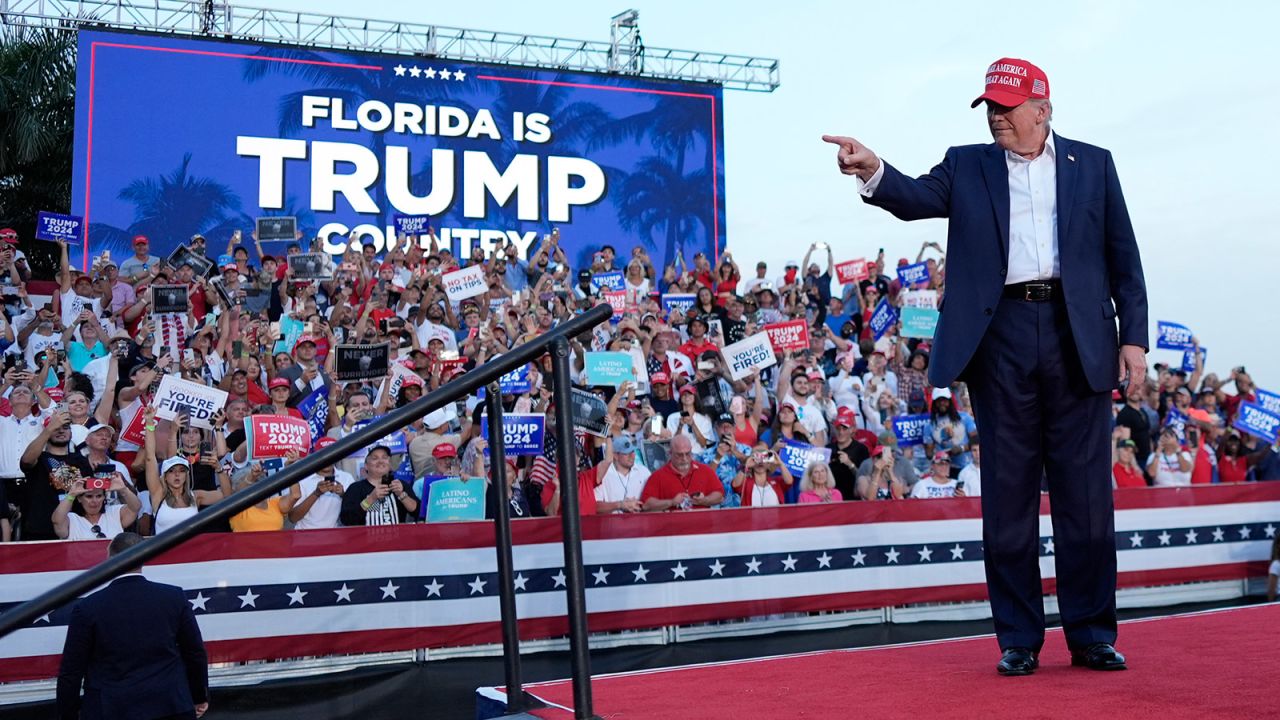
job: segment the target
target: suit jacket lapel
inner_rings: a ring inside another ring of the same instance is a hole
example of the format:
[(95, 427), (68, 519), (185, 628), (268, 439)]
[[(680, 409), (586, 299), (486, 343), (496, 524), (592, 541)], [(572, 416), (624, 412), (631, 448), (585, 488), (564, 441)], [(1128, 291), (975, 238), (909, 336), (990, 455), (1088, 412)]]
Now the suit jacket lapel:
[(1060, 248), (1063, 238), (1068, 237), (1068, 227), (1073, 207), (1078, 166), (1078, 162), (1074, 157), (1072, 143), (1061, 136), (1055, 134), (1058, 238)]
[(1001, 257), (1007, 261), (1009, 250), (1009, 233), (1010, 203), (1008, 179), (1008, 168), (1003, 149), (993, 143), (987, 149), (983, 156), (982, 163), (983, 174), (988, 188), (997, 222), (1002, 251)]

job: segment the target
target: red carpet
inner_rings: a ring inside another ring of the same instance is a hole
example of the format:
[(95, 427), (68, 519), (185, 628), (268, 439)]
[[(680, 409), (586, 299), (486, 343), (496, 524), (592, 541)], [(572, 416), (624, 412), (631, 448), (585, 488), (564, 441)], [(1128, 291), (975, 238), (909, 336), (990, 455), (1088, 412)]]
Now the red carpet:
[[(1072, 718), (1159, 718), (1163, 720), (1280, 717), (1280, 605), (1275, 604), (1122, 623), (1117, 647), (1130, 659), (1130, 671), (1104, 673), (1071, 667), (1060, 631), (1049, 632), (1039, 671), (1030, 677), (1004, 678), (994, 673), (999, 651), (992, 637), (808, 654), (597, 677), (593, 684), (595, 712), (602, 718), (617, 720), (744, 720), (794, 718)], [(573, 694), (568, 680), (530, 686), (528, 691), (554, 704), (570, 708)], [(552, 708), (535, 711), (537, 717), (558, 720), (572, 717), (572, 713)]]

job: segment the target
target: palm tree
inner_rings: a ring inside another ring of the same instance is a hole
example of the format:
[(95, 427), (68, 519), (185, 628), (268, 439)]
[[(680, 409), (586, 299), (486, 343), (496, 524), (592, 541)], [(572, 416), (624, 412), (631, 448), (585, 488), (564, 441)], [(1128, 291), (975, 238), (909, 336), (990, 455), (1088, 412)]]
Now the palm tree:
[(648, 156), (641, 159), (635, 172), (631, 173), (622, 181), (618, 211), (619, 221), (626, 230), (638, 232), (643, 241), (656, 248), (655, 233), (664, 239), (664, 262), (671, 262), (679, 246), (686, 245), (700, 231), (710, 234), (706, 210), (712, 201), (709, 172), (701, 170), (685, 175), (664, 157)]

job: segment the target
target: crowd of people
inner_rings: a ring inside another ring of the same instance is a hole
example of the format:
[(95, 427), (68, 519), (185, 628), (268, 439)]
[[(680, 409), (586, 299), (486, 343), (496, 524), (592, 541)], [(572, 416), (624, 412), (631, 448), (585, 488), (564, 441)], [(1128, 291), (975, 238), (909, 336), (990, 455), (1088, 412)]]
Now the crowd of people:
[[(838, 282), (832, 248), (820, 243), (773, 275), (763, 261), (745, 274), (728, 251), (713, 259), (702, 252), (658, 268), (642, 246), (623, 253), (607, 244), (575, 266), (553, 231), (523, 258), (513, 243), (458, 258), (432, 235), (405, 237), (385, 253), (357, 244), (330, 263), (327, 277), (298, 278), (289, 257), (318, 251), (295, 241), (274, 256), (235, 234), (221, 254), (197, 234), (182, 252), (161, 259), (139, 235), (128, 258), (93, 257), (88, 273), (71, 268), (66, 245), (52, 298), (42, 303), (27, 291), (32, 276), (14, 231), (0, 229), (0, 340), (5, 364), (0, 392), (0, 540), (106, 539), (130, 529), (145, 535), (163, 532), (280, 467), (252, 456), (244, 419), (255, 415), (317, 419), (309, 400), (321, 395), (327, 408), (311, 446), (293, 449), (282, 463), (341, 439), (374, 417), (402, 406), (604, 300), (616, 304), (615, 319), (572, 341), (574, 383), (605, 405), (602, 428), (575, 427), (579, 506), (584, 513), (617, 514), (820, 503), (980, 496), (982, 452), (965, 384), (935, 390), (928, 382), (929, 338), (908, 336), (900, 322), (877, 326), (876, 308), (937, 310), (945, 294), (945, 252), (932, 242), (897, 266), (928, 268), (905, 285), (880, 250), (859, 278)], [(416, 421), (397, 438), (352, 455), (233, 517), (222, 531), (306, 529), (421, 521), (434, 483), (447, 478), (488, 483), (491, 459), (480, 427), (485, 404), (472, 397)], [(1241, 367), (1220, 378), (1196, 362), (1193, 370), (1156, 365), (1157, 375), (1115, 393), (1114, 480), (1117, 488), (1280, 479), (1280, 450), (1231, 427), (1239, 403), (1255, 400), (1253, 378)], [(542, 453), (505, 457), (513, 517), (553, 515), (561, 509), (549, 356), (528, 366), (528, 391), (503, 395), (505, 411), (546, 416)], [(777, 324), (803, 319), (807, 345), (775, 349), (776, 362), (733, 378), (722, 351)], [(181, 411), (168, 420), (154, 405), (160, 383), (169, 375), (225, 391), (227, 401), (204, 423)], [(387, 345), (389, 364), (384, 376), (351, 381), (336, 380), (338, 347)], [(593, 386), (587, 359), (600, 351), (633, 355), (633, 379)], [(444, 278), (473, 264), (483, 267), (484, 291), (460, 301), (451, 300)], [(159, 310), (152, 286), (185, 287), (185, 311)], [(905, 415), (923, 418), (921, 432), (908, 440), (894, 430)], [(488, 515), (498, 493), (487, 492)]]

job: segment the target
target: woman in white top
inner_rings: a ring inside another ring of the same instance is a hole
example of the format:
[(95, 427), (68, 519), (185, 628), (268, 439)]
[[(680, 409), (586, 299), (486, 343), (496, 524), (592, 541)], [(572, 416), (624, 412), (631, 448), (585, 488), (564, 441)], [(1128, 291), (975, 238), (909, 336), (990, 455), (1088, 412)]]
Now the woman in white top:
[(193, 490), (190, 463), (184, 457), (169, 457), (162, 465), (158, 464), (155, 450), (157, 426), (154, 407), (147, 407), (144, 412), (146, 482), (150, 496), (154, 533), (158, 534), (195, 515), (201, 507), (211, 505), (224, 497), (222, 491)]
[(705, 450), (715, 437), (713, 424), (708, 416), (698, 411), (696, 391), (691, 382), (680, 389), (680, 411), (672, 413), (667, 418), (666, 426), (672, 437), (682, 434), (689, 436), (695, 455)]
[(650, 292), (651, 284), (644, 265), (640, 260), (633, 258), (627, 266), (624, 277), (624, 289), (626, 293), (626, 300), (628, 304), (638, 304), (643, 300), (647, 298)]
[(77, 480), (55, 509), (52, 518), (55, 534), (62, 539), (77, 540), (112, 539), (133, 524), (141, 507), (140, 500), (123, 481), (118, 474), (111, 478), (109, 490), (117, 492), (124, 504), (106, 506), (106, 491), (100, 487), (87, 491), (85, 479)]
[(1156, 451), (1151, 454), (1148, 460), (1147, 471), (1154, 479), (1154, 486), (1189, 486), (1193, 467), (1190, 454), (1182, 449), (1173, 428), (1165, 427), (1160, 433)]

